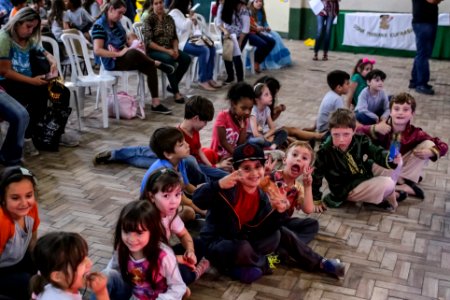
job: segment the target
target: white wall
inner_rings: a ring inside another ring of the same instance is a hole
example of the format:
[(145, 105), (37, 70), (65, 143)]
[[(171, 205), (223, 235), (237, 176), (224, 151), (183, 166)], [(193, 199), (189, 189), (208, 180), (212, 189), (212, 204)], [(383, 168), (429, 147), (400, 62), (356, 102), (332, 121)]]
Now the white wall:
[(289, 16), (290, 2), (291, 0), (264, 0), (264, 5), (269, 25), (270, 25), (272, 29), (281, 32), (287, 33), (289, 30)]

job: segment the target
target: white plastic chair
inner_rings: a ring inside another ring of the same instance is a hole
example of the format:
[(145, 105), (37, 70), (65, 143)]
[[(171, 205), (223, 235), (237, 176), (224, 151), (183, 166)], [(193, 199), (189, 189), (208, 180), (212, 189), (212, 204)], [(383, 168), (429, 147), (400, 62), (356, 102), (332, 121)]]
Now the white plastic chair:
[[(59, 46), (56, 40), (50, 37), (46, 36), (41, 36), (41, 41), (44, 43), (49, 43), (52, 48), (53, 55), (55, 58), (57, 62), (57, 66), (58, 72), (60, 76), (63, 76), (60, 56)], [(79, 130), (81, 131), (82, 129), (82, 124), (80, 112), (80, 107), (77, 94), (73, 84), (72, 82), (64, 82), (64, 85), (74, 94), (74, 98), (73, 98), (76, 110)]]
[(123, 26), (127, 33), (130, 32), (134, 32), (133, 23), (129, 18), (124, 15), (123, 15), (120, 20), (122, 26)]
[(143, 23), (141, 22), (136, 22), (132, 24), (133, 29), (137, 36), (138, 36), (139, 40), (144, 41), (144, 37), (142, 33), (142, 29)]
[[(210, 6), (209, 16), (208, 25), (208, 33), (211, 33), (211, 29), (215, 29), (214, 22), (214, 18), (212, 13), (213, 9), (216, 4), (216, 1), (211, 1)], [(214, 33), (217, 34), (217, 32)]]
[[(117, 92), (115, 86), (116, 78), (110, 75), (98, 75), (94, 73), (89, 56), (88, 50), (80, 35), (67, 33), (64, 33), (61, 37), (70, 60), (71, 66), (71, 81), (75, 88), (84, 87), (100, 87), (100, 93), (102, 105), (103, 125), (104, 128), (108, 128), (108, 114), (107, 91), (109, 87), (112, 91), (114, 96), (116, 119), (119, 120), (119, 104), (117, 100)], [(81, 66), (79, 61), (75, 59), (76, 55), (76, 49), (75, 45), (77, 42), (81, 45), (84, 62), (87, 73), (87, 75), (83, 75)]]

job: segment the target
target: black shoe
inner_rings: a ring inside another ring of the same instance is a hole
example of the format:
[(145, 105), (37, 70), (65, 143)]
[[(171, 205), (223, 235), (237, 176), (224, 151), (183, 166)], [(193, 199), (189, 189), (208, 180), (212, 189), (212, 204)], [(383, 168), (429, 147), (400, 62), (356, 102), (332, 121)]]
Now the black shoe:
[(168, 75), (170, 75), (174, 73), (175, 71), (175, 67), (169, 64), (163, 63), (161, 62), (159, 66), (156, 68), (160, 69), (160, 70)]
[(421, 94), (430, 95), (434, 95), (435, 93), (433, 89), (428, 88), (425, 86), (416, 86), (415, 89), (416, 92)]
[(233, 83), (234, 82), (234, 78), (227, 78), (223, 83), (223, 85), (228, 85)]
[(169, 84), (166, 88), (167, 91), (173, 94), (174, 94), (174, 90), (172, 89), (170, 85)]
[(185, 103), (185, 99), (186, 98), (182, 97), (178, 99), (174, 99), (175, 102), (179, 104), (184, 104)]
[(396, 200), (398, 203), (403, 201), (407, 198), (408, 194), (404, 191), (396, 191), (397, 194), (398, 192), (398, 197), (397, 195)]
[(425, 199), (424, 191), (419, 187), (418, 187), (416, 183), (410, 180), (406, 179), (404, 179), (405, 184), (406, 184), (411, 187), (415, 194), (411, 196), (413, 196), (423, 200), (424, 199)]
[(152, 112), (167, 115), (172, 113), (172, 111), (171, 110), (161, 104), (160, 104), (156, 106), (151, 106), (151, 110)]
[(408, 88), (411, 89), (415, 89), (416, 85), (414, 83), (410, 82)]
[(106, 164), (111, 162), (111, 155), (112, 155), (111, 151), (107, 150), (108, 151), (102, 151), (104, 152), (97, 153), (93, 160), (93, 164), (95, 165), (100, 164)]

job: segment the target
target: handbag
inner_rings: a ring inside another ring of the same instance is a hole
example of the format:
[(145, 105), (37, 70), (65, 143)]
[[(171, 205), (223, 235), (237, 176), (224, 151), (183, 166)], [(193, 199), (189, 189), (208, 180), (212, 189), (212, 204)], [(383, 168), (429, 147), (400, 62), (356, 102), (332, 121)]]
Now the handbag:
[(50, 64), (42, 51), (35, 49), (37, 48), (32, 48), (29, 53), (29, 57), (30, 65), (32, 73), (32, 76), (44, 75), (50, 72)]
[[(134, 97), (123, 91), (117, 92), (117, 98), (119, 105), (119, 114), (120, 118), (125, 119), (132, 119), (138, 117), (141, 119), (145, 119), (145, 113), (142, 107)], [(108, 111), (109, 117), (116, 117), (115, 110), (114, 99), (114, 95), (110, 94), (107, 99), (108, 103)]]
[(49, 107), (48, 106), (46, 113), (42, 118), (37, 124), (33, 132), (32, 137), (33, 142), (37, 149), (41, 150), (54, 151), (58, 151), (60, 142), (61, 136), (64, 132), (65, 127), (70, 114), (73, 108), (67, 107), (63, 107), (54, 105)]
[(229, 37), (224, 37), (223, 40), (223, 47), (222, 54), (224, 61), (231, 61), (233, 60), (233, 56), (234, 44), (231, 38)]

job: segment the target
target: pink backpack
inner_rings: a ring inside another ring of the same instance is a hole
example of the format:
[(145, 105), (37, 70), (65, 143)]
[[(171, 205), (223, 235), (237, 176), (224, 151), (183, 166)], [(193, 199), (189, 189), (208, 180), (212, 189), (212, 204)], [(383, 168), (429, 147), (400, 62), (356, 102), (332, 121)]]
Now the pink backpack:
[[(117, 92), (117, 97), (119, 105), (119, 114), (121, 119), (131, 119), (137, 117), (141, 119), (145, 119), (145, 113), (143, 109), (139, 104), (139, 103), (135, 98), (124, 91)], [(109, 117), (113, 118), (116, 116), (114, 108), (114, 97), (112, 94), (107, 97), (108, 103), (108, 107)], [(139, 113), (137, 112), (139, 108)]]

